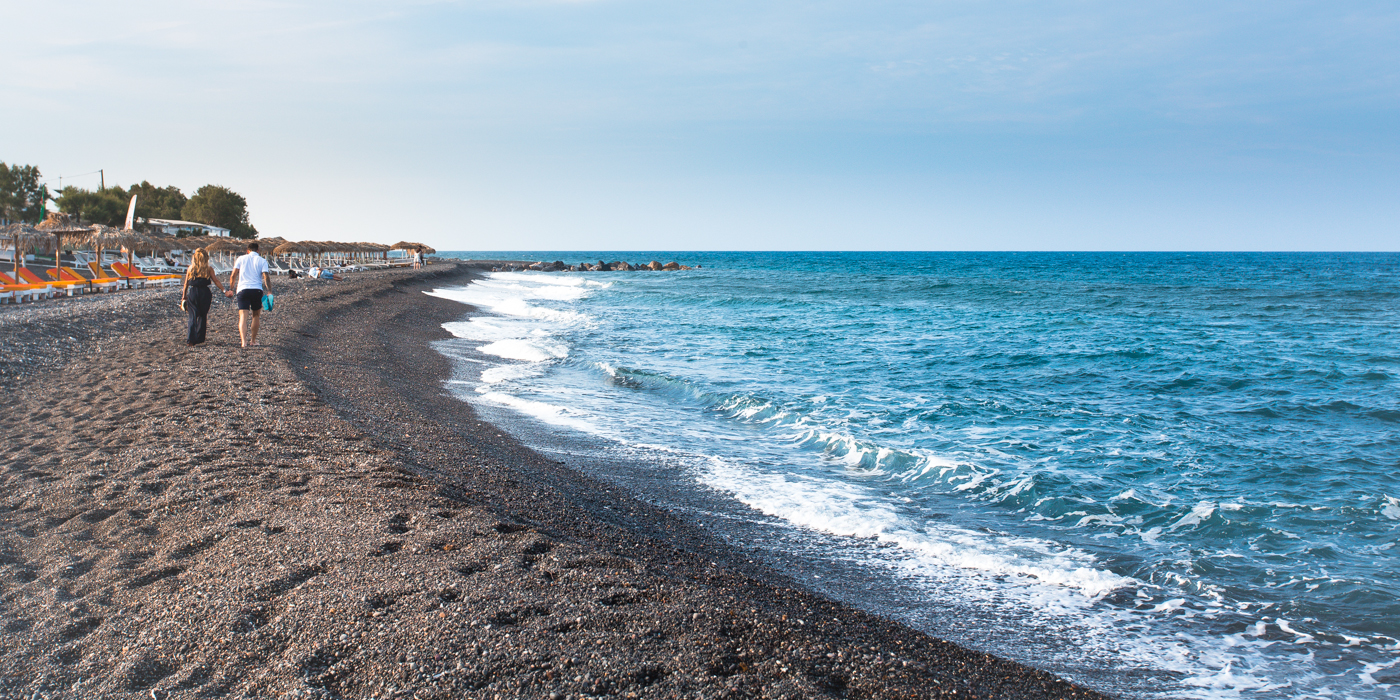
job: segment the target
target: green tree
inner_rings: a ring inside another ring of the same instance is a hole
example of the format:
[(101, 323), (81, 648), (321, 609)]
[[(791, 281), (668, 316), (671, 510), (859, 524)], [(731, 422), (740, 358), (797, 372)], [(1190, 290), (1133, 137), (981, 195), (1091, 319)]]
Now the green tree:
[(248, 222), (247, 204), (245, 198), (225, 187), (213, 185), (205, 185), (197, 190), (184, 206), (181, 213), (183, 219), (229, 229), (233, 238), (252, 239), (258, 237), (258, 231)]
[(129, 201), (121, 187), (113, 187), (95, 191), (70, 186), (64, 188), (56, 199), (61, 210), (84, 223), (98, 223), (119, 228), (124, 225)]
[(178, 188), (171, 186), (162, 188), (154, 186), (147, 181), (142, 181), (139, 185), (134, 185), (127, 191), (128, 199), (130, 195), (137, 195), (136, 218), (182, 219), (183, 209), (188, 200)]
[(0, 218), (11, 219), (31, 223), (40, 222), (43, 204), (49, 197), (48, 187), (40, 182), (41, 175), (37, 166), (28, 165), (24, 166), (19, 165), (9, 166), (0, 161)]

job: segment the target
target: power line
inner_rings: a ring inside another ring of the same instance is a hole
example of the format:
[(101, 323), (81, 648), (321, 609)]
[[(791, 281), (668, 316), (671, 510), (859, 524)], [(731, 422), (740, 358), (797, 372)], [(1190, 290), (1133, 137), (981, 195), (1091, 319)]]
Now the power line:
[[(97, 174), (101, 175), (100, 188), (105, 190), (105, 169), (72, 175), (66, 175), (58, 176), (58, 189), (61, 191), (63, 187), (62, 183), (64, 179), (72, 179), (87, 176), (93, 174)], [(41, 184), (51, 184), (51, 181), (46, 180)]]

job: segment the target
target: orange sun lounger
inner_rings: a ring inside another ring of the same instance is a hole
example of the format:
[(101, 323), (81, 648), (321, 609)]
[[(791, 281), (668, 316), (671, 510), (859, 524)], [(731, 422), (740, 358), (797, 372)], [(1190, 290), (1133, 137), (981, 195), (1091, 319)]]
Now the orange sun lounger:
[(80, 292), (87, 287), (86, 279), (83, 282), (43, 280), (26, 267), (19, 267), (18, 273), (25, 284), (38, 285), (51, 285), (57, 290), (62, 290), (66, 295), (70, 296), (76, 291)]
[(133, 267), (130, 267), (123, 263), (111, 263), (112, 270), (123, 277), (133, 280), (139, 280), (145, 283), (154, 282), (161, 285), (176, 283), (182, 278), (177, 275), (146, 275)]
[(4, 273), (0, 273), (0, 290), (11, 294), (11, 299), (17, 303), (22, 299), (27, 298), (33, 301), (39, 298), (47, 298), (53, 294), (54, 289), (52, 285), (48, 283), (34, 284), (20, 283)]
[[(67, 267), (60, 267), (61, 281), (65, 281), (78, 282), (86, 285), (89, 290), (96, 291), (115, 291), (117, 286), (114, 282), (100, 279), (90, 280), (80, 275), (72, 269)], [(45, 271), (50, 277), (54, 277), (54, 270), (50, 269)]]
[(94, 283), (100, 283), (104, 284), (111, 283), (116, 285), (113, 289), (121, 289), (129, 286), (123, 278), (107, 274), (96, 261), (91, 261), (86, 263), (87, 267), (92, 273)]

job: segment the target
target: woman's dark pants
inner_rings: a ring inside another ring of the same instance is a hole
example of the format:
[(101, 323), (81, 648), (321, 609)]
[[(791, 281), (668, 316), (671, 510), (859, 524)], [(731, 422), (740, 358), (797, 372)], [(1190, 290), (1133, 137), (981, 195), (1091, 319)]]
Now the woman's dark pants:
[(192, 286), (188, 288), (186, 300), (186, 308), (188, 315), (188, 333), (187, 344), (199, 344), (206, 341), (207, 317), (212, 301), (212, 291), (207, 287)]

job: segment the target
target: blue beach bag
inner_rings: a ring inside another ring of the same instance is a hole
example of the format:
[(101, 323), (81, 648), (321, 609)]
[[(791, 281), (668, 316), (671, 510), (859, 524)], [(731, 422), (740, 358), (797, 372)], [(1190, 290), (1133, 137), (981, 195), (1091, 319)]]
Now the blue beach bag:
[(274, 307), (274, 296), (269, 292), (265, 292), (262, 297), (262, 308), (266, 311), (271, 311)]

